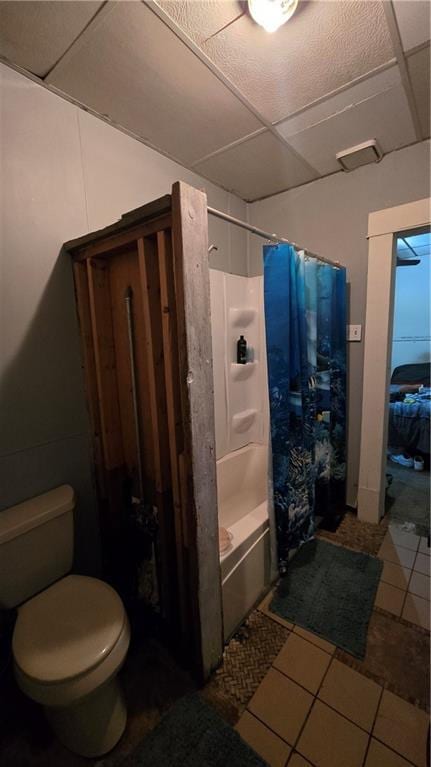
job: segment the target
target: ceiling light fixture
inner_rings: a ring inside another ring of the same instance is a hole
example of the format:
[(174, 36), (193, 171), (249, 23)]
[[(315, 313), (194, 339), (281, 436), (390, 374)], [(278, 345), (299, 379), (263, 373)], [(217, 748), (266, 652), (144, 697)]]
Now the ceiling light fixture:
[(266, 31), (271, 33), (275, 31), (283, 24), (288, 21), (296, 10), (299, 0), (248, 0), (248, 5), (250, 13), (255, 22), (264, 28)]

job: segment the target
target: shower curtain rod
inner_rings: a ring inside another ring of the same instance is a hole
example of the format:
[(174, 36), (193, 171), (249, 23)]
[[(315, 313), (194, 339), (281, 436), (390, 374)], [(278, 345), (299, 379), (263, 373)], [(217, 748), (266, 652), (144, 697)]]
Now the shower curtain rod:
[(209, 206), (207, 206), (208, 213), (212, 215), (249, 231), (256, 235), (273, 242), (289, 244), (302, 251), (307, 255), (336, 268), (340, 268), (341, 264), (317, 255), (293, 242), (291, 242), (285, 238), (279, 236), (274, 233), (270, 234), (250, 224)]

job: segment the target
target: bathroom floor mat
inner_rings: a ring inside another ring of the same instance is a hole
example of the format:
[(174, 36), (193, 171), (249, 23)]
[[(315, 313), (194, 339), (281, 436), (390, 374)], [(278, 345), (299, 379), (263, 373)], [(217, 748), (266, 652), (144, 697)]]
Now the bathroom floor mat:
[(313, 632), (360, 659), (365, 658), (367, 639), (367, 632), (381, 573), (383, 562), (370, 555), (354, 551), (320, 540), (315, 539), (303, 545), (289, 563), (287, 575), (281, 579), (270, 606), (270, 610), (285, 619)]
[(211, 706), (206, 703), (199, 694), (194, 693), (183, 697), (166, 713), (158, 725), (125, 762), (124, 767), (268, 767), (266, 763), (243, 741), (235, 730), (227, 724)]

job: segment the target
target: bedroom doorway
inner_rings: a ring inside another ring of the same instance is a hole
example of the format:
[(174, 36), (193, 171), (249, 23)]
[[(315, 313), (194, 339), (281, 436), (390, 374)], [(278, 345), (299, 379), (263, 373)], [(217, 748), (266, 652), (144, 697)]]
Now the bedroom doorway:
[(431, 223), (431, 199), (425, 198), (417, 201), (371, 213), (368, 220), (368, 236), (369, 240), (363, 385), (360, 463), (358, 493), (358, 519), (378, 524), (385, 513), (388, 427), (389, 417), (389, 392), (392, 370), (392, 342), (393, 330), (392, 323), (395, 289), (397, 250), (396, 246), (398, 238), (429, 230)]
[(431, 231), (428, 227), (423, 230), (404, 232), (396, 238), (394, 302), (393, 306), (387, 449), (385, 511), (391, 521), (400, 531), (428, 538), (430, 530), (429, 512), (430, 506), (430, 393), (430, 287), (431, 265)]

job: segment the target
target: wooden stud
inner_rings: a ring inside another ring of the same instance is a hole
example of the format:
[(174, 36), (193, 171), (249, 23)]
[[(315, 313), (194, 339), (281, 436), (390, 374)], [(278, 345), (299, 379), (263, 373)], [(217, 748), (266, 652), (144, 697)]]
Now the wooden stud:
[(148, 222), (143, 225), (113, 234), (105, 239), (94, 241), (80, 248), (75, 257), (76, 260), (86, 260), (86, 259), (100, 256), (104, 258), (108, 258), (115, 255), (120, 251), (124, 251), (128, 248), (135, 249), (137, 241), (144, 237), (154, 235), (160, 230), (169, 229), (171, 225), (171, 217), (168, 215), (156, 220)]
[(191, 581), (189, 585), (193, 612), (195, 656), (199, 661), (201, 679), (206, 679), (221, 660), (223, 647), (221, 585), (218, 539), (213, 380), (210, 314), (207, 220), (207, 203), (206, 194), (177, 181), (172, 191), (173, 244), (179, 351), (179, 371), (185, 446), (183, 457), (185, 475), (183, 482), (187, 496), (190, 572)]
[(80, 251), (89, 244), (100, 241), (108, 241), (109, 237), (127, 230), (128, 231), (148, 223), (152, 226), (163, 228), (160, 224), (164, 217), (170, 215), (171, 207), (171, 195), (164, 195), (164, 196), (145, 204), (122, 215), (120, 219), (112, 224), (94, 232), (88, 233), (80, 237), (69, 241), (64, 244), (63, 248), (75, 258), (78, 256)]
[[(87, 260), (86, 265), (88, 284), (88, 294), (94, 352), (95, 379), (97, 388), (98, 409), (100, 418), (106, 502), (102, 502), (99, 513), (106, 516), (106, 524), (102, 525), (102, 539), (104, 543), (103, 558), (107, 575), (116, 583), (117, 576), (122, 576), (116, 564), (118, 558), (117, 539), (122, 530), (124, 519), (124, 483), (126, 475), (125, 471), (116, 374), (116, 365), (112, 323), (109, 282), (106, 264), (103, 260)], [(121, 556), (120, 552), (120, 571), (121, 569)]]
[(182, 635), (185, 639), (189, 634), (190, 613), (188, 607), (188, 588), (186, 574), (187, 565), (185, 549), (187, 545), (187, 527), (184, 523), (181, 486), (180, 481), (179, 456), (183, 451), (183, 433), (181, 419), (181, 404), (178, 384), (179, 378), (179, 369), (175, 301), (172, 248), (170, 232), (160, 231), (157, 236), (159, 277), (160, 281), (161, 315), (162, 325), (168, 426), (174, 513), (175, 535), (178, 577), (179, 615)]
[(170, 486), (170, 471), (169, 438), (165, 424), (167, 416), (166, 409), (162, 331), (160, 300), (160, 288), (157, 259), (157, 247), (156, 240), (152, 238), (138, 239), (138, 251), (145, 331), (145, 342), (147, 358), (149, 391), (148, 393), (154, 444), (155, 474), (155, 486), (157, 492), (162, 493)]
[(101, 497), (106, 497), (106, 492), (101, 438), (101, 424), (98, 400), (95, 359), (90, 308), (88, 279), (86, 263), (73, 263), (75, 293), (81, 344), (82, 363), (85, 385), (86, 399), (93, 436), (93, 450), (98, 490)]
[(102, 428), (102, 439), (105, 467), (108, 471), (124, 464), (116, 373), (116, 364), (113, 334), (110, 298), (109, 279), (106, 265), (103, 260), (89, 259), (87, 265), (91, 319), (95, 354), (95, 362), (97, 386)]

